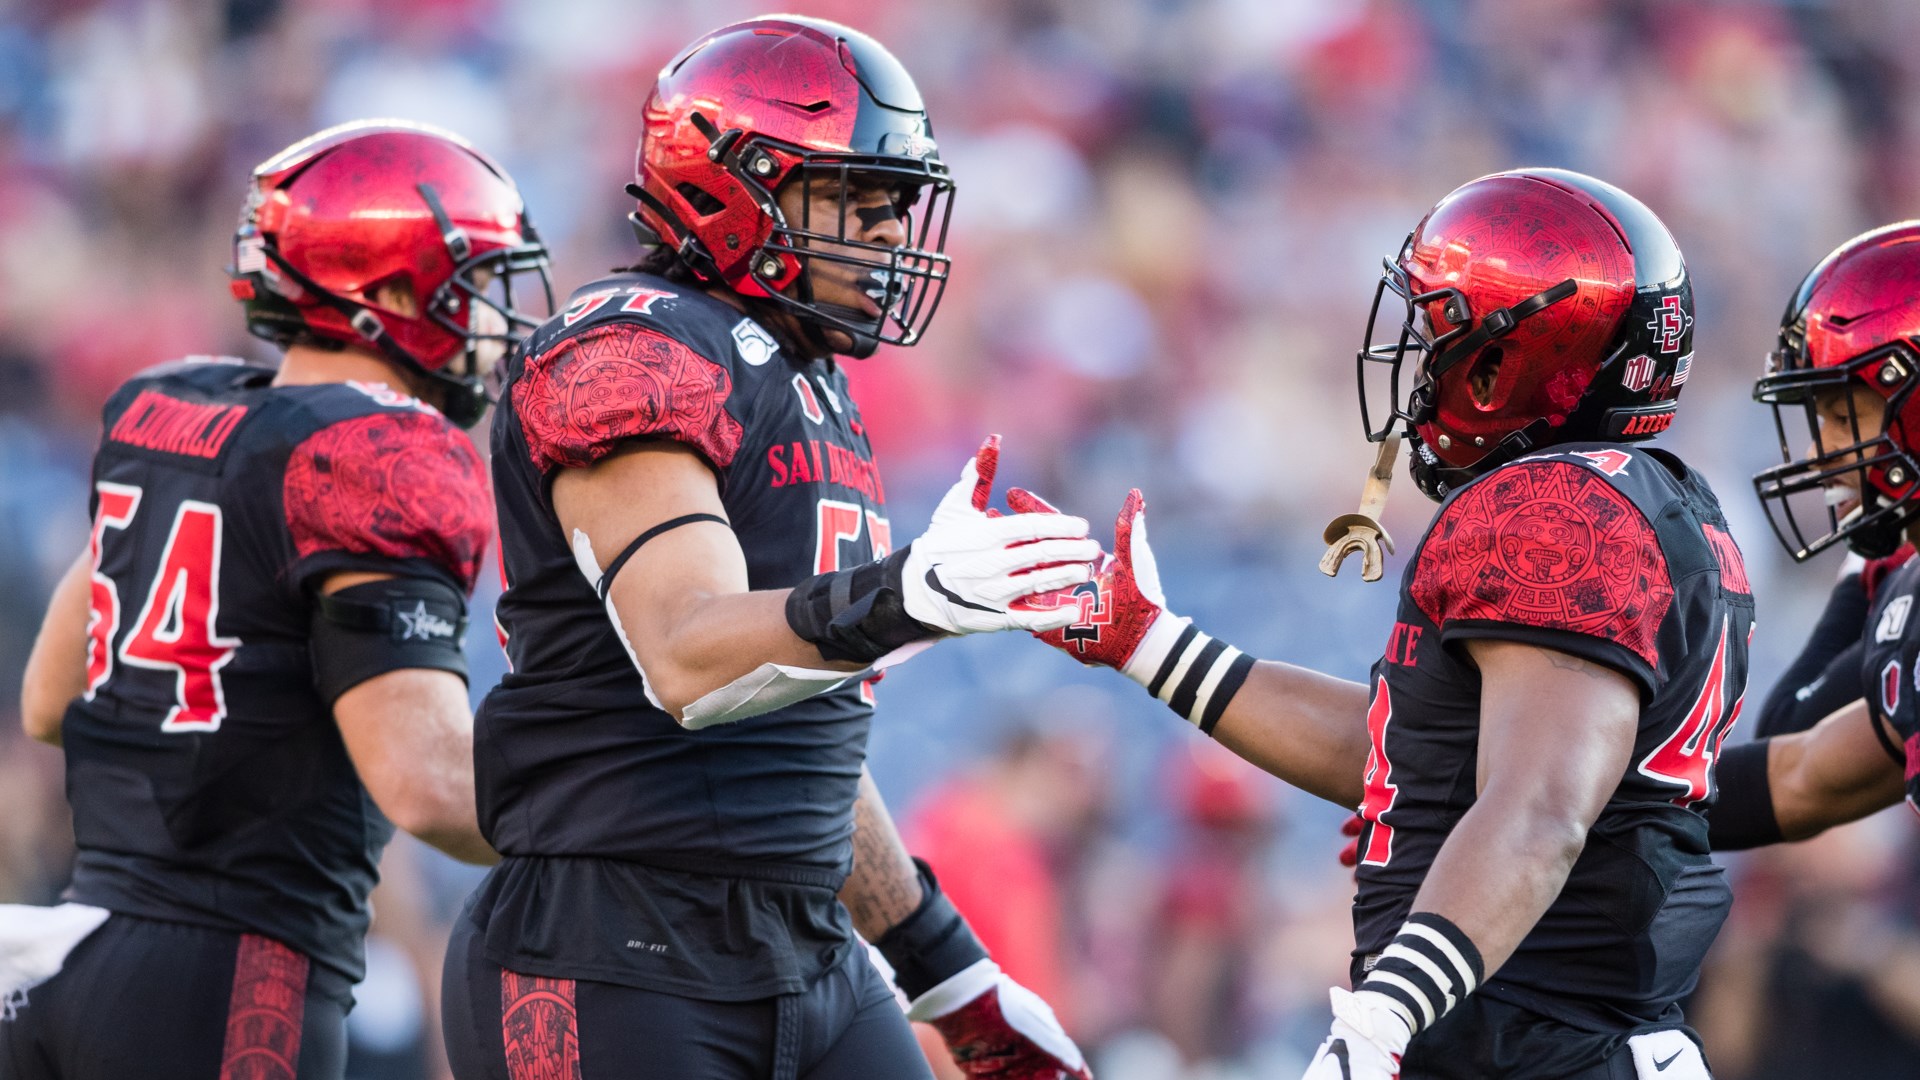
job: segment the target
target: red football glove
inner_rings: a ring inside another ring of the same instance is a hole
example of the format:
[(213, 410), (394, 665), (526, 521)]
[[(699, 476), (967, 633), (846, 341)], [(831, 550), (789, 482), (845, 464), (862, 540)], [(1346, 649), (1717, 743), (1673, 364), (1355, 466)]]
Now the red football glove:
[[(1077, 621), (1062, 629), (1036, 633), (1039, 638), (1085, 664), (1105, 666), (1133, 674), (1134, 661), (1144, 659), (1141, 646), (1158, 624), (1185, 623), (1176, 617), (1164, 621), (1165, 602), (1151, 548), (1147, 545), (1144, 496), (1137, 488), (1130, 491), (1116, 520), (1114, 552), (1097, 561), (1093, 581), (1022, 599), (1015, 607), (1049, 608), (1072, 607), (1080, 611)], [(1007, 492), (1008, 507), (1019, 513), (1059, 513), (1043, 499), (1023, 489), (1014, 487)], [(1178, 633), (1177, 629), (1153, 658), (1155, 668)]]
[(924, 993), (909, 1006), (909, 1019), (930, 1024), (942, 1035), (956, 1064), (969, 1077), (992, 1077), (998, 1080), (1092, 1080), (1092, 1074), (1081, 1052), (1061, 1027), (1050, 1007), (1035, 994), (1006, 976), (992, 960), (981, 960)]

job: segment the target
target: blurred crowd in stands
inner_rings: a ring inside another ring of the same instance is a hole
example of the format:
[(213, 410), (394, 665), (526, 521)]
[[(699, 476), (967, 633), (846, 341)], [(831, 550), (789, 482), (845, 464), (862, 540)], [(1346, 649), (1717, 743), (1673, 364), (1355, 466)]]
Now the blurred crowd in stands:
[[(1394, 587), (1316, 573), (1323, 523), (1351, 508), (1371, 453), (1360, 437), (1352, 362), (1380, 264), (1433, 200), (1471, 177), (1515, 165), (1570, 166), (1626, 187), (1664, 216), (1688, 256), (1697, 291), (1699, 362), (1667, 444), (1705, 471), (1721, 494), (1761, 598), (1752, 704), (1800, 644), (1838, 564), (1788, 565), (1752, 498), (1746, 477), (1778, 456), (1771, 419), (1748, 396), (1792, 286), (1820, 255), (1862, 228), (1920, 213), (1920, 4), (1874, 0), (801, 0), (803, 12), (852, 22), (890, 46), (916, 74), (959, 188), (952, 233), (953, 285), (924, 345), (853, 365), (900, 529), (915, 529), (984, 432), (1005, 434), (1005, 476), (1099, 521), (1141, 485), (1173, 606), (1250, 651), (1360, 677), (1385, 640)], [(187, 353), (272, 354), (245, 334), (223, 274), (249, 168), (319, 126), (364, 116), (406, 116), (463, 132), (518, 178), (565, 290), (634, 257), (626, 195), (642, 104), (659, 65), (702, 30), (757, 10), (740, 0), (0, 0), (0, 611), (0, 900), (49, 902), (64, 882), (70, 845), (58, 753), (23, 741), (14, 718), (19, 673), (50, 584), (84, 543), (89, 458), (104, 397), (131, 371)], [(1326, 987), (1345, 980), (1350, 880), (1335, 860), (1344, 814), (1247, 769), (1109, 673), (1087, 673), (1036, 643), (1005, 638), (944, 644), (880, 686), (872, 767), (910, 836), (1009, 971), (1057, 1006), (1105, 1080), (1214, 1080), (1291, 1075), (1323, 1031)], [(1737, 904), (1692, 1010), (1722, 1079), (1920, 1075), (1920, 829), (1900, 810), (1814, 843), (1735, 859)], [(388, 853), (368, 978), (352, 1016), (355, 1078), (438, 1077), (434, 996), (445, 929), (477, 875), (402, 837)], [(473, 622), (476, 696), (502, 670), (482, 595)], [(1404, 542), (1418, 535), (1432, 508), (1403, 481), (1387, 523)]]

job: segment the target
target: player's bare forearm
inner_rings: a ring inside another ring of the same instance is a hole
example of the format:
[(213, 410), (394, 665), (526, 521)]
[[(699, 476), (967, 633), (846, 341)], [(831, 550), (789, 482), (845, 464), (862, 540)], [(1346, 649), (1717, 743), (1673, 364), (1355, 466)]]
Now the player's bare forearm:
[(852, 872), (838, 895), (850, 914), (857, 932), (868, 941), (874, 941), (914, 912), (923, 900), (919, 876), (874, 782), (863, 765), (855, 807), (854, 856)]
[[(750, 591), (746, 559), (732, 530), (723, 522), (703, 520), (672, 528), (649, 539), (619, 569), (608, 590), (623, 631), (656, 697), (677, 718), (687, 705), (768, 663), (822, 670), (859, 670), (859, 664), (825, 662), (817, 648), (795, 635), (784, 616), (788, 590)], [(714, 475), (702, 459), (679, 444), (643, 441), (586, 468), (561, 470), (553, 479), (553, 503), (562, 528), (577, 546), (583, 537), (600, 569), (605, 570), (627, 545), (657, 526), (695, 513), (726, 517)]]
[[(678, 717), (689, 704), (768, 663), (826, 671), (859, 671), (862, 664), (824, 660), (815, 646), (796, 637), (785, 617), (788, 590), (720, 592), (709, 589), (667, 585), (649, 573), (638, 574), (629, 568), (613, 584), (612, 598), (651, 687), (669, 712)], [(682, 569), (722, 555), (690, 529), (676, 540), (670, 533), (656, 541), (661, 547), (649, 564)], [(628, 612), (652, 612), (644, 624)], [(723, 541), (738, 550), (730, 532)]]
[(480, 832), (477, 818), (472, 751), (472, 725), (464, 681), (448, 671), (410, 668), (386, 672), (350, 688), (334, 704), (334, 715), (359, 776), (374, 801), (395, 825), (463, 862), (493, 864), (500, 858)]
[(1413, 911), (1441, 914), (1467, 935), (1480, 951), (1488, 977), (1503, 964), (1559, 894), (1598, 817), (1631, 760), (1641, 706), (1638, 687), (1614, 669), (1551, 650), (1510, 642), (1473, 640), (1467, 646), (1482, 675), (1481, 730), (1478, 770), (1479, 797), (1447, 837), (1416, 897)]
[(72, 564), (57, 583), (22, 677), (21, 712), (23, 729), (32, 738), (58, 747), (61, 742), (61, 722), (68, 704), (86, 690), (86, 640), (90, 584), (90, 560), (84, 551)]
[(1863, 699), (1841, 708), (1807, 731), (1769, 738), (1767, 770), (1775, 817), (1785, 840), (1804, 839), (1900, 802), (1905, 792), (1905, 774), (1873, 733), (1874, 720)]
[(1217, 741), (1256, 766), (1305, 791), (1350, 809), (1358, 806), (1363, 798), (1364, 772), (1370, 743), (1366, 723), (1368, 693), (1367, 686), (1285, 663), (1264, 660), (1255, 666), (1241, 689), (1226, 708), (1212, 734)]

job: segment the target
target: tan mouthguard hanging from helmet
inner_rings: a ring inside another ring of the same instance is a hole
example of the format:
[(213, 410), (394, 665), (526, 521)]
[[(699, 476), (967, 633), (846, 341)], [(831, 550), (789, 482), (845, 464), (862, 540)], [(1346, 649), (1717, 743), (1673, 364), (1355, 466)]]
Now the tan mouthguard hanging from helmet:
[(1393, 552), (1393, 542), (1379, 519), (1384, 510), (1402, 439), (1396, 435), (1387, 438), (1380, 444), (1375, 463), (1368, 472), (1358, 511), (1335, 518), (1324, 531), (1323, 539), (1329, 546), (1319, 563), (1320, 570), (1329, 577), (1336, 576), (1343, 561), (1350, 554), (1358, 552), (1362, 555), (1362, 579), (1369, 582), (1380, 580), (1383, 574), (1383, 546), (1387, 553)]

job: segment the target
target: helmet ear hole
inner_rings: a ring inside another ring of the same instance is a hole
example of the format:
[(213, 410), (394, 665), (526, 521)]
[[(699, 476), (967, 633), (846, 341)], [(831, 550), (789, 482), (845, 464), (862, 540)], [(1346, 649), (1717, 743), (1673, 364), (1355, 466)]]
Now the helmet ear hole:
[(677, 185), (675, 189), (701, 217), (710, 217), (726, 210), (726, 204), (715, 196), (689, 182), (683, 181)]
[(1503, 359), (1503, 349), (1497, 345), (1488, 345), (1469, 363), (1468, 378), (1468, 389), (1476, 405), (1485, 410), (1498, 408), (1504, 395), (1495, 396), (1499, 387), (1499, 376)]
[(416, 318), (421, 315), (420, 304), (410, 276), (404, 272), (396, 272), (370, 285), (364, 290), (364, 294), (374, 305), (406, 318)]

